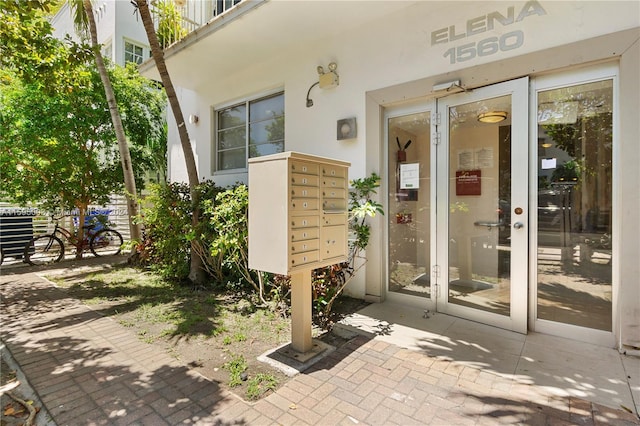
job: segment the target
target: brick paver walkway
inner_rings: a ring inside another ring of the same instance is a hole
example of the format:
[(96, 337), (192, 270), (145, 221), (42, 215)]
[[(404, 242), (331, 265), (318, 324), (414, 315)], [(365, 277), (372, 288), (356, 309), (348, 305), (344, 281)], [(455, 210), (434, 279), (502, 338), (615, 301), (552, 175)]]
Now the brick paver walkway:
[(360, 424), (383, 425), (481, 425), (501, 424), (558, 425), (640, 424), (636, 415), (574, 398), (552, 398), (533, 386), (478, 369), (440, 360), (363, 336), (357, 337), (287, 383), (275, 393), (255, 403), (249, 403), (226, 391), (166, 354), (157, 352), (110, 318), (101, 316), (35, 274), (23, 268), (13, 273), (3, 273), (0, 281), (2, 290), (1, 337), (58, 425), (168, 425), (187, 424), (216, 425), (349, 425)]

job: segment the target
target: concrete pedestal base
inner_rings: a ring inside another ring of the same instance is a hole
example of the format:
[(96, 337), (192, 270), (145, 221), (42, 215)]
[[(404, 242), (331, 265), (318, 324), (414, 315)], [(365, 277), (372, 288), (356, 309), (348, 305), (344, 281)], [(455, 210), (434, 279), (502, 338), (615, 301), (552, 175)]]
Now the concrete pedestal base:
[(311, 348), (305, 352), (299, 352), (294, 349), (290, 342), (273, 350), (269, 351), (258, 357), (259, 361), (266, 363), (282, 371), (289, 376), (293, 376), (302, 372), (335, 350), (335, 347), (316, 339), (312, 339)]

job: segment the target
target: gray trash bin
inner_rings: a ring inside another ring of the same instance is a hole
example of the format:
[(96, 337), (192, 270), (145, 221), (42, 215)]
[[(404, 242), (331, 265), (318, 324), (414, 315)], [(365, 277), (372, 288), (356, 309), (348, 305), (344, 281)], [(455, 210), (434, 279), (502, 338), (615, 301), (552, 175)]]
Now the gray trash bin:
[(4, 208), (0, 210), (0, 249), (2, 252), (2, 259), (9, 257), (20, 259), (23, 255), (25, 246), (29, 240), (33, 237), (33, 218), (34, 214), (27, 209)]

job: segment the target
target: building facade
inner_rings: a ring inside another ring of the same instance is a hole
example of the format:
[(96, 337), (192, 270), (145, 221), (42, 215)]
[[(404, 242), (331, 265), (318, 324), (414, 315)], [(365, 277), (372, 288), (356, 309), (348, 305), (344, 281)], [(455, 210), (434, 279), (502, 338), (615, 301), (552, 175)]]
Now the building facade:
[[(640, 85), (640, 3), (636, 1), (583, 2), (525, 1), (489, 2), (390, 1), (386, 2), (298, 2), (245, 0), (211, 19), (165, 50), (168, 67), (179, 94), (201, 178), (209, 178), (223, 186), (247, 180), (247, 161), (251, 157), (285, 151), (296, 151), (350, 162), (350, 179), (377, 173), (382, 177), (378, 201), (384, 205), (385, 216), (375, 216), (365, 269), (348, 288), (349, 295), (376, 302), (392, 301), (461, 317), (523, 333), (537, 331), (629, 350), (640, 347)], [(186, 181), (186, 172), (175, 125), (169, 120), (169, 179)], [(158, 78), (150, 60), (140, 67), (147, 76)]]
[[(102, 45), (103, 56), (116, 64), (123, 66), (128, 62), (140, 64), (150, 57), (150, 52), (145, 31), (141, 21), (135, 12), (135, 8), (130, 2), (114, 0), (95, 1), (93, 5), (97, 29), (98, 42)], [(51, 21), (56, 38), (63, 39), (68, 35), (75, 40), (80, 40), (74, 28), (73, 16), (66, 1)]]

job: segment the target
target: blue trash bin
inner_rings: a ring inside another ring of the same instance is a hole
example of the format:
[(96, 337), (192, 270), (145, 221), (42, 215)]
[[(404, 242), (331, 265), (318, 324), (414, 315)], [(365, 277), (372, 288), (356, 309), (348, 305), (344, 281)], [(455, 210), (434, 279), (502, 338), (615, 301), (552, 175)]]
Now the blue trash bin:
[[(89, 234), (93, 234), (105, 228), (105, 224), (109, 222), (109, 214), (113, 211), (110, 209), (89, 209), (85, 215), (84, 226), (95, 225), (90, 229)], [(78, 227), (79, 217), (75, 216), (73, 220), (76, 228)]]

